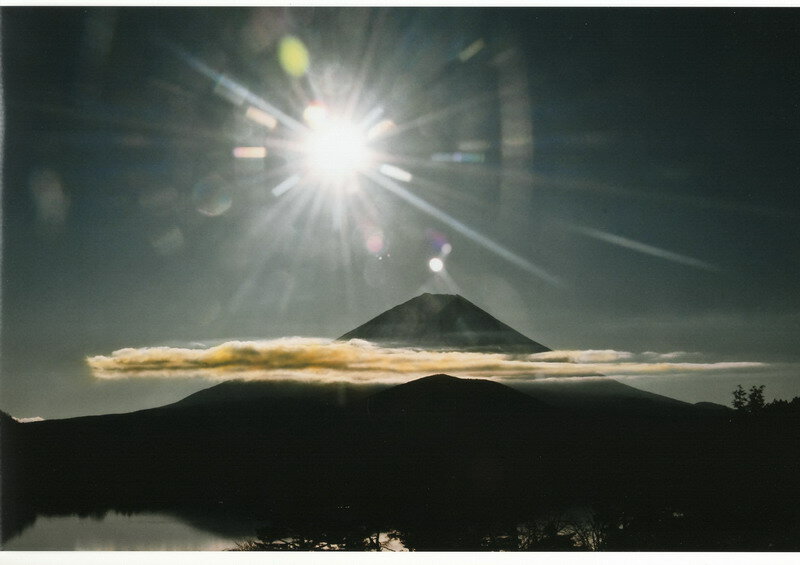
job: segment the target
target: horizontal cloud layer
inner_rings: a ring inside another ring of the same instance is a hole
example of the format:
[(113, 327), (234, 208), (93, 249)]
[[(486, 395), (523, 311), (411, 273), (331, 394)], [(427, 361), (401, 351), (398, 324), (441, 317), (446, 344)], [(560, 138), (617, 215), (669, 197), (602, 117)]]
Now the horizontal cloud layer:
[(37, 417), (14, 417), (13, 419), (18, 422), (20, 423), (24, 423), (37, 422), (44, 421), (44, 418), (36, 416)]
[(205, 348), (150, 347), (121, 349), (108, 356), (88, 357), (87, 362), (96, 378), (105, 379), (140, 377), (229, 379), (234, 378), (312, 380), (344, 380), (358, 382), (402, 382), (425, 375), (440, 373), (507, 380), (550, 378), (615, 376), (752, 370), (765, 366), (756, 362), (677, 362), (688, 354), (681, 352), (661, 354), (650, 352), (636, 355), (630, 352), (610, 350), (564, 350), (525, 355), (463, 351), (422, 350), (405, 348), (384, 347), (362, 340), (338, 341), (307, 338), (283, 338), (263, 341), (231, 341)]

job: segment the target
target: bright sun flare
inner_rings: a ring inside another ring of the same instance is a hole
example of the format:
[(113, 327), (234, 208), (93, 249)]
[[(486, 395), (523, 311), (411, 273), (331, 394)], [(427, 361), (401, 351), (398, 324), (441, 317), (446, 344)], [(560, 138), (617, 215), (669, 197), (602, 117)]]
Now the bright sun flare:
[(308, 167), (315, 174), (329, 178), (341, 178), (357, 172), (367, 163), (366, 137), (355, 125), (343, 120), (327, 120), (311, 131), (305, 141), (305, 148)]

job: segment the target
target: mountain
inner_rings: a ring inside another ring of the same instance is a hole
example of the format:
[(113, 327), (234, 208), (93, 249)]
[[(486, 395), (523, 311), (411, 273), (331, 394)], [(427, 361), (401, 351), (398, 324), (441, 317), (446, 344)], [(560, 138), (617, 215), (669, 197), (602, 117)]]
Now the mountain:
[(521, 353), (536, 353), (550, 350), (518, 332), (459, 295), (435, 294), (425, 293), (386, 311), (342, 336), (338, 340), (361, 339), (375, 342), (435, 349), (442, 348), (474, 349)]
[(467, 416), (522, 413), (537, 414), (554, 412), (551, 407), (523, 393), (496, 382), (480, 379), (465, 379), (443, 374), (437, 374), (412, 381), (375, 394), (366, 399), (369, 413), (375, 415), (451, 414), (461, 414)]
[[(425, 293), (390, 309), (340, 337), (340, 340), (358, 339), (387, 344), (435, 349), (449, 348), (507, 353), (539, 353), (551, 350), (513, 329), (459, 295)], [(609, 378), (585, 379), (571, 379), (563, 378), (509, 385), (547, 405), (576, 410), (613, 411), (648, 413), (654, 409), (669, 410), (691, 409), (691, 404), (653, 393), (640, 390)]]
[[(554, 407), (497, 382), (437, 374), (359, 397), (346, 404), (319, 402), (312, 396), (276, 398), (265, 383), (224, 383), (174, 404), (132, 413), (21, 423), (0, 416), (3, 539), (16, 535), (40, 516), (101, 515), (111, 509), (120, 512), (151, 512), (248, 520), (261, 530), (266, 523), (280, 539), (309, 531), (334, 536), (340, 531), (401, 531), (416, 549), (481, 549), (465, 538), (465, 532), (479, 540), (504, 524), (514, 528), (545, 513), (597, 507), (640, 518), (645, 528), (662, 528), (660, 519), (686, 515), (685, 530), (670, 531), (672, 521), (662, 530), (676, 537), (658, 541), (633, 541), (620, 549), (707, 550), (777, 548), (796, 549), (796, 511), (786, 519), (786, 502), (799, 494), (797, 426), (785, 419), (751, 423), (704, 409), (685, 419), (655, 409), (651, 415), (610, 411), (598, 418), (595, 413)], [(716, 520), (699, 538), (692, 533), (710, 519)], [(764, 539), (746, 540), (755, 523)], [(740, 485), (759, 484), (743, 498)], [(736, 511), (743, 515), (732, 527), (727, 521)], [(453, 533), (436, 529), (456, 522)], [(756, 521), (749, 515), (764, 508)]]
[[(498, 382), (436, 374), (399, 385), (379, 387), (334, 383), (319, 385), (269, 381), (227, 381), (168, 405), (131, 413), (20, 423), (0, 413), (0, 491), (0, 530), (5, 540), (42, 516), (100, 515), (108, 511), (242, 517), (260, 528), (267, 524), (280, 539), (316, 533), (400, 531), (407, 546), (419, 549), (480, 549), (488, 534), (505, 523), (517, 540), (519, 524), (581, 508), (615, 512), (627, 520), (638, 516), (640, 530), (610, 524), (610, 534), (630, 536), (610, 547), (625, 549), (714, 550), (797, 549), (800, 513), (785, 503), (800, 496), (800, 454), (796, 421), (781, 413), (765, 418), (731, 418), (726, 410), (691, 405), (630, 387), (608, 378), (545, 380), (510, 387)], [(461, 297), (426, 294), (400, 305), (341, 337), (428, 347), (517, 352), (547, 351), (546, 347), (520, 334)]]
[(341, 382), (328, 383), (269, 380), (237, 380), (227, 381), (192, 394), (168, 406), (184, 408), (207, 405), (234, 405), (242, 403), (282, 403), (292, 399), (330, 407), (346, 407), (390, 386), (383, 384), (352, 384)]
[[(508, 353), (537, 353), (551, 350), (503, 323), (459, 295), (433, 294), (425, 293), (390, 309), (340, 337), (339, 340), (360, 339), (386, 344), (437, 349), (447, 348), (463, 350)], [(578, 411), (603, 412), (635, 412), (646, 415), (655, 411), (692, 411), (691, 404), (629, 386), (609, 378), (583, 379), (562, 378), (508, 384), (544, 405)], [(225, 403), (278, 403), (292, 401), (312, 402), (326, 406), (347, 406), (388, 387), (384, 385), (299, 383), (287, 381), (237, 381), (225, 382), (193, 394), (178, 402), (175, 406), (206, 405)]]
[(529, 395), (551, 406), (587, 412), (626, 413), (637, 412), (643, 415), (650, 414), (654, 416), (661, 412), (690, 412), (696, 409), (695, 405), (669, 397), (638, 389), (607, 377), (587, 378), (569, 378), (536, 380), (511, 385), (516, 389)]
[[(271, 509), (324, 508), (344, 500), (366, 505), (385, 496), (383, 484), (393, 485), (399, 496), (430, 498), (429, 486), (446, 483), (485, 459), (493, 461), (499, 452), (510, 461), (544, 431), (534, 425), (552, 409), (500, 383), (436, 375), (380, 391), (344, 386), (354, 394), (348, 402), (338, 403), (337, 385), (282, 391), (279, 383), (238, 381), (226, 382), (169, 405), (127, 413), (50, 420), (20, 424), (0, 414), (0, 437), (3, 443), (1, 482), (4, 496), (1, 521), (3, 538), (16, 534), (40, 514), (101, 512), (101, 509), (140, 510), (195, 508), (195, 504), (214, 512), (231, 508), (258, 514)], [(475, 481), (470, 474), (447, 488), (469, 492)]]
[(730, 407), (713, 402), (701, 401), (693, 404), (693, 406), (699, 409), (706, 410), (716, 411), (721, 412), (729, 412), (733, 410)]

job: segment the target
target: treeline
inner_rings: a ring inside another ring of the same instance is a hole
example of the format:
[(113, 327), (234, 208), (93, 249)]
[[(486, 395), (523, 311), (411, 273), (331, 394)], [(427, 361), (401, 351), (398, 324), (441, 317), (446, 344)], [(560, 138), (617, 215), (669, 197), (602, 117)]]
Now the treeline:
[(232, 551), (728, 551), (778, 551), (797, 550), (797, 527), (781, 512), (753, 512), (743, 509), (735, 510), (733, 505), (686, 512), (665, 507), (635, 510), (619, 504), (601, 504), (595, 507), (573, 509), (568, 512), (545, 512), (534, 518), (518, 522), (497, 520), (464, 520), (454, 515), (449, 518), (436, 514), (391, 527), (370, 522), (352, 522), (332, 520), (325, 522), (301, 521), (259, 529), (255, 538), (236, 544)]
[(776, 399), (769, 403), (765, 403), (764, 395), (765, 385), (753, 385), (747, 392), (741, 385), (737, 385), (737, 387), (732, 393), (733, 398), (732, 403), (732, 407), (740, 414), (781, 413), (788, 414), (794, 412), (800, 412), (800, 396), (796, 397), (789, 401), (782, 399)]

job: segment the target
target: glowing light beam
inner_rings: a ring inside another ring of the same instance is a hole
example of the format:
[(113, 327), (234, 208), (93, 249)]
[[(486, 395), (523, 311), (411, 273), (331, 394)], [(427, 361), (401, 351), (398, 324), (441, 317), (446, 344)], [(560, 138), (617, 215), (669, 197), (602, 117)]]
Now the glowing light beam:
[(413, 179), (413, 175), (409, 172), (389, 164), (384, 164), (379, 167), (379, 172), (386, 176), (393, 178), (399, 181), (408, 183)]
[(292, 175), (280, 183), (272, 189), (272, 194), (277, 197), (281, 196), (292, 188), (299, 183), (300, 179), (300, 175)]
[(649, 245), (620, 236), (598, 230), (576, 226), (569, 226), (572, 230), (583, 235), (621, 247), (666, 260), (676, 263), (708, 271), (720, 271), (718, 266), (690, 257), (675, 253), (664, 249)]
[(250, 105), (273, 116), (283, 125), (294, 131), (300, 131), (306, 128), (301, 123), (262, 98), (252, 93), (248, 88), (229, 77), (215, 70), (174, 43), (164, 41), (160, 42), (192, 68), (208, 78), (214, 81), (216, 90), (221, 94), (226, 93), (225, 97), (235, 104), (239, 105), (246, 102)]
[(419, 197), (385, 176), (366, 171), (365, 175), (377, 184), (394, 194), (421, 211), (442, 222), (469, 239), (527, 272), (554, 286), (563, 286), (562, 281), (524, 258), (512, 252), (500, 245)]

